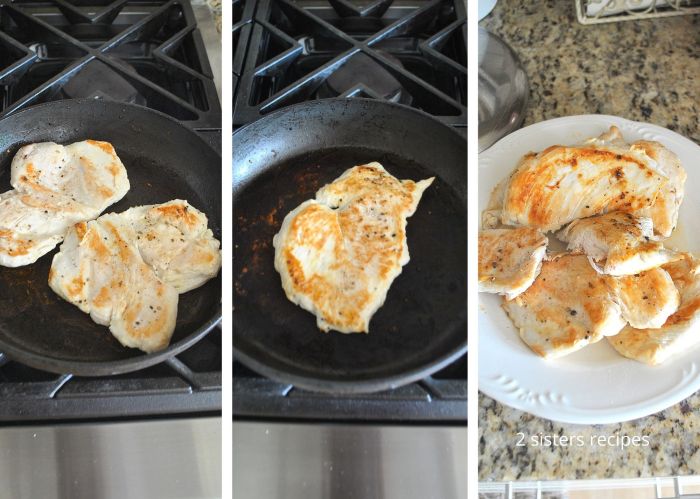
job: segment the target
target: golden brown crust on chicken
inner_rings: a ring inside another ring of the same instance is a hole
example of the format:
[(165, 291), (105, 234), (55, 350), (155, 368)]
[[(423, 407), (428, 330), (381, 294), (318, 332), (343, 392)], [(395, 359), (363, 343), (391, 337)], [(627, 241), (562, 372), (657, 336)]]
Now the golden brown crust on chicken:
[(334, 330), (345, 333), (367, 332), (371, 317), (383, 303), (390, 286), (409, 259), (406, 237), (406, 219), (413, 214), (425, 189), (432, 183), (433, 178), (417, 182), (396, 179), (377, 162), (350, 168), (340, 177), (317, 192), (315, 199), (304, 202), (286, 216), (279, 233), (274, 237), (275, 257), (275, 268), (280, 273), (283, 287), (288, 299), (317, 316), (317, 326), (324, 331)]
[(608, 280), (620, 306), (622, 316), (632, 327), (645, 328), (660, 328), (672, 314), (677, 311), (680, 301), (680, 296), (670, 275), (661, 268), (654, 268), (636, 275), (625, 276), (614, 278)]
[[(643, 140), (628, 145), (617, 127), (611, 125), (610, 130), (577, 146), (552, 146), (538, 153), (526, 153), (513, 172), (493, 190), (489, 204), (481, 215), (484, 228), (510, 226), (551, 231), (568, 224), (556, 237), (568, 244), (567, 253), (559, 251), (555, 240), (534, 283), (514, 299), (503, 303), (504, 308), (518, 329), (524, 342), (539, 355), (550, 358), (568, 354), (605, 337), (623, 355), (650, 363), (658, 363), (679, 350), (700, 342), (700, 334), (692, 334), (692, 328), (700, 325), (700, 265), (692, 257), (665, 248), (659, 239), (669, 236), (676, 226), (686, 178), (686, 174), (678, 157), (659, 143)], [(499, 270), (497, 258), (490, 270), (480, 258), (480, 290), (484, 291), (482, 281)], [(480, 254), (487, 255), (484, 242), (480, 241)], [(507, 229), (502, 229), (491, 236), (508, 234)], [(526, 247), (517, 247), (521, 254), (527, 255)]]
[(521, 339), (537, 354), (546, 358), (556, 358), (576, 351), (607, 336), (614, 336), (630, 321), (636, 324), (658, 327), (678, 308), (678, 294), (668, 273), (661, 269), (654, 269), (637, 275), (618, 278), (599, 274), (590, 266), (585, 255), (565, 255), (555, 259), (544, 262), (540, 274), (531, 287), (511, 301), (504, 301), (503, 306), (520, 332)]
[(557, 234), (558, 239), (568, 243), (569, 250), (586, 254), (596, 270), (601, 273), (617, 276), (637, 274), (644, 271), (658, 267), (678, 258), (678, 253), (665, 249), (662, 243), (652, 239), (654, 236), (652, 224), (650, 219), (623, 212), (613, 212), (606, 214), (573, 221), (564, 229)]
[(700, 262), (691, 255), (686, 253), (681, 260), (665, 265), (664, 269), (668, 272), (680, 293), (680, 304), (676, 312), (671, 315), (659, 329), (638, 329), (628, 326), (617, 336), (609, 339), (610, 344), (623, 356), (652, 365), (660, 364), (672, 356), (694, 347), (700, 342), (700, 274)]
[(153, 352), (167, 347), (175, 327), (177, 314), (178, 294), (201, 285), (217, 273), (221, 262), (218, 242), (207, 227), (204, 214), (193, 208), (185, 201), (176, 200), (160, 205), (135, 207), (119, 214), (108, 214), (87, 223), (81, 222), (71, 228), (59, 252), (54, 257), (49, 275), (49, 285), (61, 297), (77, 306), (99, 324), (109, 326), (111, 332), (124, 346), (138, 348), (146, 352)]
[(99, 324), (109, 326), (111, 333), (126, 347), (137, 347), (146, 352), (153, 352), (167, 347), (174, 330), (177, 312), (178, 294), (174, 289), (157, 278), (152, 269), (144, 263), (134, 242), (136, 238), (132, 229), (114, 214), (109, 214), (87, 223), (84, 227), (79, 224), (70, 229), (60, 251), (54, 257), (49, 278), (49, 285), (61, 297), (77, 306)]
[(585, 256), (566, 255), (551, 261), (544, 261), (540, 274), (533, 284), (523, 293), (510, 301), (504, 301), (503, 306), (518, 330), (521, 338), (535, 353), (546, 358), (554, 358), (569, 354), (601, 339), (605, 336), (617, 334), (621, 330), (625, 323), (620, 314), (620, 309), (605, 277), (594, 271)]
[(502, 294), (511, 299), (526, 290), (534, 281), (540, 271), (541, 263), (545, 255), (548, 239), (539, 229), (526, 227), (514, 229), (498, 229), (484, 230), (479, 233), (478, 264), (479, 291)]
[(33, 263), (60, 243), (69, 228), (75, 223), (97, 217), (102, 210), (123, 197), (130, 187), (125, 169), (110, 143), (84, 140), (65, 147), (54, 143), (31, 144), (21, 148), (13, 158), (11, 170), (11, 183), (14, 189), (0, 196), (0, 265), (15, 267)]
[(130, 220), (132, 226), (136, 232), (139, 250), (146, 264), (153, 268), (159, 278), (171, 285), (181, 294), (200, 286), (217, 274), (221, 265), (221, 253), (219, 249), (219, 241), (215, 239), (212, 232), (208, 227), (208, 221), (205, 214), (194, 208), (186, 201), (174, 200), (163, 204), (136, 207), (126, 211), (123, 215)]
[(654, 204), (658, 191), (669, 181), (655, 162), (641, 150), (621, 146), (616, 143), (591, 143), (578, 146), (552, 146), (537, 154), (533, 153), (525, 155), (510, 178), (504, 194), (501, 221), (506, 225), (538, 227), (544, 231), (555, 230), (565, 224), (577, 219), (613, 211), (636, 212), (650, 207)]

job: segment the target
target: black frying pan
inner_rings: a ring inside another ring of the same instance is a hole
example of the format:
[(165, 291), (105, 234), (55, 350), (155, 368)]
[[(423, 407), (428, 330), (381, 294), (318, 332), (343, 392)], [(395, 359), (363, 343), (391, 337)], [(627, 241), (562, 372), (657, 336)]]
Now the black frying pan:
[[(319, 100), (283, 109), (237, 131), (233, 138), (233, 220), (234, 256), (232, 277), (234, 286), (233, 339), (234, 354), (249, 367), (269, 377), (312, 390), (336, 392), (368, 392), (391, 388), (414, 381), (438, 370), (465, 353), (467, 346), (467, 173), (467, 142), (455, 131), (425, 113), (381, 101), (360, 99)], [(417, 180), (436, 175), (436, 180), (425, 193), (415, 215), (409, 219), (407, 233), (411, 259), (391, 287), (385, 303), (371, 319), (369, 334), (321, 333), (316, 326), (314, 316), (291, 303), (284, 294), (278, 273), (274, 269), (272, 240), (286, 214), (348, 168), (374, 160), (381, 162), (393, 176)]]
[[(111, 142), (128, 171), (131, 189), (121, 201), (107, 208), (106, 212), (120, 212), (137, 205), (161, 203), (176, 198), (185, 199), (208, 216), (209, 224), (217, 238), (221, 238), (221, 157), (192, 130), (163, 114), (141, 107), (100, 100), (63, 100), (40, 105), (17, 113), (0, 121), (0, 193), (10, 189), (10, 163), (19, 147), (28, 143), (50, 141), (65, 144), (89, 138)], [(0, 267), (0, 351), (25, 364), (48, 371), (81, 375), (102, 375), (122, 373), (150, 366), (182, 351), (202, 338), (221, 320), (221, 278), (211, 280), (200, 288), (180, 296), (176, 329), (169, 348), (151, 355), (121, 346), (106, 327), (95, 324), (88, 315), (61, 299), (48, 286), (48, 274), (55, 250), (31, 265), (17, 268)]]

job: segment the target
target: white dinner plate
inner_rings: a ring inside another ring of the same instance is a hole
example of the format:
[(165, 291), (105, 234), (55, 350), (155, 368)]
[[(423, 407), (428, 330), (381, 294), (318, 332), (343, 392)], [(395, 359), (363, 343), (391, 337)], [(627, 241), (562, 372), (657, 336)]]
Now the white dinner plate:
[[(584, 424), (600, 424), (621, 422), (653, 414), (679, 402), (700, 389), (700, 348), (695, 348), (653, 367), (621, 356), (604, 340), (563, 358), (546, 361), (536, 355), (521, 341), (515, 328), (501, 307), (501, 296), (479, 293), (479, 390), (503, 404), (555, 421)], [(571, 145), (600, 134), (613, 125), (618, 126), (627, 142), (643, 139), (658, 141), (678, 155), (686, 171), (685, 198), (681, 206), (678, 226), (665, 246), (700, 253), (700, 146), (678, 134), (662, 127), (603, 115), (584, 115), (554, 119), (529, 126), (508, 135), (479, 156), (479, 212), (486, 207), (491, 192), (498, 182), (512, 171), (521, 157), (529, 151), (539, 151), (551, 145)]]

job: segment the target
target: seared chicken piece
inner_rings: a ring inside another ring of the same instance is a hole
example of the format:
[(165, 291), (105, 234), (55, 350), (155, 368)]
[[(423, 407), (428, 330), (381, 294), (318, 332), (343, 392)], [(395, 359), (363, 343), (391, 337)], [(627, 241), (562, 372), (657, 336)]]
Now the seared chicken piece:
[(619, 145), (613, 142), (604, 144), (592, 143), (579, 146), (552, 146), (539, 153), (530, 153), (524, 156), (509, 180), (503, 198), (501, 221), (505, 225), (537, 227), (544, 231), (555, 230), (574, 220), (613, 211), (636, 212), (647, 210), (655, 204), (658, 192), (670, 181), (661, 168), (643, 149)]
[(663, 237), (669, 237), (676, 226), (680, 208), (684, 195), (684, 186), (687, 176), (677, 155), (657, 142), (639, 141), (632, 144), (632, 149), (641, 150), (657, 162), (659, 169), (670, 180), (661, 187), (654, 203), (650, 208), (642, 210), (641, 214), (651, 217), (656, 232)]
[(69, 199), (42, 192), (29, 194), (18, 190), (12, 190), (0, 195), (0, 266), (16, 267), (34, 263), (37, 259), (50, 251), (63, 240), (63, 236), (68, 227), (80, 221), (92, 218), (94, 211)]
[(494, 229), (481, 231), (479, 235), (479, 258), (478, 265), (479, 291), (503, 294), (507, 299), (511, 299), (523, 292), (532, 284), (540, 271), (541, 266), (547, 247), (548, 239), (539, 229), (526, 227), (514, 229)]
[(169, 343), (175, 328), (179, 293), (199, 286), (218, 272), (221, 261), (218, 242), (206, 226), (207, 218), (184, 201), (175, 200), (161, 205), (135, 207), (119, 214), (110, 213), (88, 223), (80, 222), (70, 229), (59, 251), (54, 257), (49, 275), (49, 285), (61, 297), (77, 306), (97, 323), (108, 326), (113, 335), (125, 346), (152, 352), (165, 348)]
[(594, 271), (585, 256), (567, 255), (551, 261), (543, 262), (540, 274), (533, 284), (524, 292), (510, 301), (504, 301), (503, 307), (519, 331), (521, 339), (537, 354), (547, 359), (560, 357), (578, 350), (607, 336), (615, 335), (624, 327), (625, 323), (615, 296), (611, 290), (605, 277)]
[(482, 227), (485, 229), (493, 229), (498, 228), (502, 225), (501, 220), (502, 211), (506, 188), (509, 184), (510, 178), (515, 172), (512, 172), (509, 177), (501, 180), (493, 190), (491, 193), (487, 207), (482, 211)]
[(0, 265), (14, 267), (33, 263), (60, 243), (69, 227), (79, 222), (95, 218), (108, 206), (122, 198), (130, 188), (125, 168), (109, 143), (88, 140), (64, 147), (54, 143), (31, 144), (21, 148), (13, 159), (11, 169), (11, 184), (15, 189), (0, 195)]
[(652, 240), (654, 236), (651, 219), (617, 211), (607, 214), (574, 221), (556, 235), (559, 239), (568, 243), (568, 249), (586, 254), (594, 268), (601, 273), (617, 276), (637, 274), (643, 271), (658, 267), (678, 258), (677, 253), (664, 248), (662, 243)]
[(139, 348), (146, 352), (153, 352), (164, 348), (168, 345), (175, 327), (177, 313), (178, 293), (174, 288), (158, 279), (152, 269), (143, 262), (136, 244), (136, 232), (118, 214), (109, 214), (87, 223), (82, 222), (71, 228), (58, 254), (54, 256), (49, 278), (50, 287), (64, 299), (76, 305), (84, 312), (89, 313), (92, 319), (99, 324), (108, 326), (113, 335), (125, 346)]
[(335, 330), (343, 333), (368, 332), (370, 319), (383, 303), (393, 280), (400, 274), (409, 257), (406, 235), (407, 218), (414, 213), (424, 191), (433, 182), (432, 178), (416, 182), (409, 180), (399, 180), (388, 173), (379, 163), (374, 162), (349, 169), (333, 182), (320, 189), (315, 198), (304, 202), (286, 216), (279, 232), (274, 236), (275, 268), (280, 274), (283, 288), (289, 300), (317, 316), (317, 326), (323, 331)]
[(700, 343), (700, 262), (689, 254), (685, 254), (683, 259), (668, 264), (663, 267), (669, 273), (680, 293), (680, 305), (676, 312), (670, 316), (663, 326), (657, 329), (637, 329), (628, 326), (618, 335), (607, 340), (623, 356), (652, 365), (660, 364), (675, 354), (686, 351)]
[(546, 358), (560, 357), (578, 350), (607, 336), (613, 336), (619, 333), (628, 321), (649, 326), (661, 325), (678, 307), (678, 294), (667, 273), (659, 268), (634, 276), (615, 278), (597, 273), (583, 255), (567, 255), (543, 263), (540, 275), (528, 289), (511, 301), (504, 301), (503, 306), (519, 331), (524, 342), (539, 355)]
[(610, 278), (609, 283), (620, 307), (622, 316), (632, 327), (643, 328), (660, 328), (666, 321), (678, 308), (680, 301), (680, 295), (670, 275), (661, 268), (655, 268), (636, 275), (625, 276), (617, 278)]
[(684, 195), (684, 185), (687, 176), (678, 156), (658, 142), (641, 140), (628, 145), (624, 141), (620, 130), (613, 125), (608, 132), (595, 139), (588, 140), (589, 144), (605, 145), (610, 144), (620, 147), (628, 147), (632, 150), (640, 151), (656, 162), (658, 168), (669, 180), (661, 187), (654, 203), (651, 207), (642, 210), (637, 214), (651, 218), (656, 233), (664, 237), (669, 237), (676, 225), (680, 206)]
[(182, 200), (175, 200), (159, 205), (141, 206), (127, 210), (122, 215), (129, 220), (137, 234), (139, 250), (146, 264), (153, 268), (159, 278), (174, 287), (180, 294), (199, 287), (218, 273), (221, 263), (220, 245), (209, 228), (206, 215)]
[(17, 190), (48, 192), (59, 194), (91, 208), (99, 213), (122, 197), (129, 189), (129, 184), (125, 169), (112, 145), (106, 142), (88, 140), (63, 146), (53, 143), (45, 143), (33, 144), (22, 147), (12, 161), (11, 183)]

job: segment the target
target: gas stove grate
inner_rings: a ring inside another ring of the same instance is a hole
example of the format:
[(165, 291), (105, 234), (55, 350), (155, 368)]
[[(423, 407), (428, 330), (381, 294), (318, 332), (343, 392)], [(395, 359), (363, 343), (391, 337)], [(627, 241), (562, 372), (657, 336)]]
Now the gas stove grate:
[(296, 388), (292, 385), (278, 382), (260, 376), (233, 359), (233, 416), (240, 419), (264, 418), (290, 420), (358, 421), (365, 422), (378, 421), (448, 423), (465, 423), (467, 419), (467, 356), (465, 355), (443, 370), (414, 383), (392, 390), (377, 393), (360, 395), (334, 395), (310, 392)]
[(93, 0), (77, 2), (65, 0), (0, 0), (0, 116), (10, 114), (33, 104), (68, 98), (104, 98), (143, 105), (165, 113), (198, 129), (221, 128), (221, 109), (205, 49), (190, 4), (176, 0), (135, 1), (131, 0)]
[(251, 122), (270, 112), (295, 103), (329, 97), (360, 97), (384, 99), (405, 104), (422, 110), (453, 126), (467, 127), (467, 103), (466, 9), (462, 3), (443, 0), (404, 2), (406, 1), (379, 0), (361, 9), (346, 0), (324, 0), (297, 2), (286, 0), (236, 0), (234, 4), (235, 23), (234, 28), (235, 51), (233, 72), (239, 77), (234, 99), (234, 127)]
[(234, 84), (233, 89), (235, 95), (236, 89), (236, 82), (241, 73), (245, 59), (248, 42), (253, 23), (253, 18), (255, 7), (255, 2), (242, 0), (233, 0), (232, 6), (233, 16), (232, 41), (233, 53), (233, 59), (232, 70), (234, 77)]
[(9, 359), (0, 353), (0, 421), (30, 421), (170, 415), (181, 413), (196, 413), (217, 412), (221, 410), (221, 331), (220, 326), (180, 355), (155, 366), (123, 375), (94, 378), (77, 377), (70, 374), (58, 375), (34, 369)]

